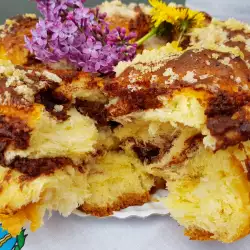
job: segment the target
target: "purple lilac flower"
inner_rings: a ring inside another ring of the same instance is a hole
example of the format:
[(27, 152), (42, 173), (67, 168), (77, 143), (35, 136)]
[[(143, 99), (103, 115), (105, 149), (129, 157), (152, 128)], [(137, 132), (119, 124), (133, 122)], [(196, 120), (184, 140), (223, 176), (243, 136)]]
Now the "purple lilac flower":
[(136, 44), (129, 43), (135, 36), (134, 32), (127, 35), (124, 28), (119, 28), (110, 31), (108, 23), (105, 21), (106, 17), (106, 13), (100, 13), (98, 8), (93, 9), (85, 8), (83, 4), (86, 0), (37, 0), (37, 6), (44, 18), (39, 20), (35, 30), (33, 30), (31, 39), (25, 37), (26, 46), (30, 51), (36, 55), (36, 58), (47, 63), (52, 62), (57, 62), (61, 60), (67, 60), (68, 63), (87, 72), (106, 74), (110, 73), (119, 61), (125, 61), (132, 60), (136, 53)]

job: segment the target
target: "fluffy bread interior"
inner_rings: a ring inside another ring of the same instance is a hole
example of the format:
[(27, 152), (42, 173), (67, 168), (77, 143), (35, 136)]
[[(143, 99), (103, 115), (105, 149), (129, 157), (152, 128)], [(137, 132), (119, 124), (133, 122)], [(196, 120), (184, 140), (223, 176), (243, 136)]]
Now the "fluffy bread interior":
[(127, 207), (128, 204), (133, 205), (140, 205), (146, 202), (150, 199), (150, 191), (154, 184), (154, 177), (146, 172), (146, 170), (141, 162), (131, 153), (126, 153), (122, 151), (118, 152), (113, 152), (111, 151), (103, 156), (94, 164), (88, 166), (89, 170), (87, 177), (88, 189), (91, 196), (85, 200), (85, 202), (81, 208), (85, 212), (100, 216), (104, 216), (112, 214), (112, 212)]
[(72, 213), (74, 209), (84, 202), (84, 199), (90, 195), (88, 192), (87, 186), (86, 175), (83, 174), (83, 170), (80, 170), (71, 166), (66, 166), (65, 168), (56, 170), (54, 174), (50, 175), (39, 176), (38, 178), (29, 178), (17, 171), (8, 169), (0, 166), (1, 189), (0, 202), (0, 218), (4, 228), (6, 228), (13, 235), (17, 235), (28, 220), (32, 224), (31, 229), (35, 230), (42, 225), (42, 219), (46, 210), (53, 211), (51, 210), (59, 211), (62, 215), (67, 216)]
[(12, 160), (17, 156), (37, 159), (45, 157), (67, 157), (76, 162), (83, 160), (87, 153), (95, 152), (95, 147), (98, 140), (98, 131), (93, 120), (86, 116), (81, 115), (75, 108), (68, 111), (69, 118), (65, 121), (58, 121), (45, 111), (41, 112), (40, 116), (34, 125), (34, 129), (31, 134), (29, 149), (24, 150), (8, 149), (5, 154), (6, 159), (10, 162)]
[[(165, 203), (170, 212), (172, 217), (185, 227), (188, 235), (192, 236), (193, 239), (198, 239), (199, 232), (207, 232), (207, 239), (215, 239), (227, 243), (232, 242), (248, 234), (250, 229), (250, 220), (249, 183), (246, 172), (244, 171), (243, 164), (237, 157), (238, 153), (242, 156), (243, 152), (236, 148), (232, 148), (227, 150), (221, 150), (215, 153), (201, 146), (194, 157), (188, 159), (184, 165), (180, 167), (178, 175), (168, 181), (169, 195), (165, 201)], [(196, 230), (196, 236), (191, 233)], [(244, 158), (248, 157), (245, 154)], [(171, 169), (168, 170), (171, 174)]]

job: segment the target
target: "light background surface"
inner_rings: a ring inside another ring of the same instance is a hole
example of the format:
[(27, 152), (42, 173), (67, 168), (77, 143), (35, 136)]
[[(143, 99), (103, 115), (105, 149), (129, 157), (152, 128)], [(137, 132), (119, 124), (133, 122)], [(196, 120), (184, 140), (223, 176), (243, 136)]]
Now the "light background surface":
[[(66, 219), (56, 214), (48, 221), (46, 221), (45, 226), (34, 233), (29, 233), (24, 250), (120, 250), (214, 250), (250, 250), (250, 236), (230, 245), (225, 245), (215, 242), (197, 242), (189, 241), (183, 234), (183, 229), (174, 221), (167, 216), (163, 217), (155, 216), (145, 219), (140, 219), (132, 218), (124, 220), (112, 219), (80, 218), (74, 215)], [(250, 0), (216, 0), (188, 0), (190, 6), (202, 9), (219, 17), (225, 18), (232, 16), (236, 16), (241, 19), (249, 19), (250, 5), (249, 7)], [(21, 13), (34, 12), (35, 8), (28, 0), (0, 0), (0, 24), (8, 17)], [(100, 2), (100, 1), (87, 0), (87, 3), (92, 6)], [(139, 0), (136, 2), (143, 2)]]
[[(36, 12), (35, 4), (34, 1), (30, 0), (0, 0), (0, 23), (3, 23), (5, 19), (9, 17), (14, 16), (21, 13), (32, 13)], [(94, 6), (101, 3), (103, 1), (101, 0), (86, 0), (86, 5), (90, 6)], [(142, 2), (146, 3), (149, 1), (145, 0), (133, 0), (133, 2)], [(185, 0), (172, 0), (172, 2), (184, 3)], [(127, 3), (132, 2), (129, 0), (123, 0), (123, 2)]]
[(81, 218), (73, 215), (68, 218), (63, 218), (57, 215), (53, 215), (51, 219), (45, 223), (45, 226), (27, 237), (26, 246), (24, 250), (107, 250), (250, 250), (250, 237), (247, 237), (235, 243), (228, 245), (216, 242), (203, 242), (191, 241), (185, 236), (182, 228), (168, 216), (155, 216), (145, 219), (139, 219), (133, 218), (122, 220), (111, 218), (106, 219), (88, 218)]

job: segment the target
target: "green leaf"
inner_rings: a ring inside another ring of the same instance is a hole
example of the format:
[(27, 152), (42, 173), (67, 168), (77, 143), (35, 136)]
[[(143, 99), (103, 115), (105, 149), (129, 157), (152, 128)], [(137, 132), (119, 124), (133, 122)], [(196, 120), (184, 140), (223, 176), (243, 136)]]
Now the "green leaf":
[(21, 249), (18, 245), (16, 246), (15, 246), (14, 250), (21, 250)]
[(19, 249), (23, 248), (23, 247), (25, 243), (25, 235), (24, 234), (25, 230), (20, 231), (22, 232), (17, 236), (17, 240), (18, 246), (21, 248)]

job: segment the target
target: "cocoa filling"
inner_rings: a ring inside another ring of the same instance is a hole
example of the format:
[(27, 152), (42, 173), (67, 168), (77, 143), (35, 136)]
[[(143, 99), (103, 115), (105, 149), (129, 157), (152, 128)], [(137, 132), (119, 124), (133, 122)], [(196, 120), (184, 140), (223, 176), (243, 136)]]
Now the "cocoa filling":
[(132, 92), (126, 89), (118, 90), (119, 86), (120, 85), (114, 83), (107, 86), (106, 87), (106, 91), (114, 96), (116, 96), (120, 97), (120, 100), (114, 105), (110, 105), (108, 109), (108, 115), (112, 117), (116, 117), (126, 115), (133, 112), (138, 111), (146, 110), (150, 109), (154, 109), (162, 107), (162, 103), (156, 98), (160, 95), (166, 94), (171, 92), (171, 91), (164, 88), (153, 88), (145, 89), (134, 92)]
[(86, 115), (93, 119), (97, 122), (97, 124), (102, 126), (108, 124), (107, 117), (107, 111), (105, 107), (105, 104), (103, 103), (92, 101), (76, 99), (76, 101), (75, 106), (78, 111), (79, 112), (83, 115)]
[[(70, 107), (70, 102), (66, 97), (59, 93), (54, 94), (54, 90), (50, 89), (44, 91), (42, 91), (38, 93), (35, 97), (35, 102), (38, 103), (43, 104), (48, 112), (50, 113), (58, 119), (63, 121), (67, 120), (69, 116), (68, 117), (67, 112)], [(56, 105), (61, 105), (63, 106), (63, 110), (58, 112), (57, 113), (54, 109)]]
[[(21, 95), (17, 94), (16, 90), (15, 92), (14, 89), (15, 88), (11, 87), (12, 86), (6, 87), (7, 78), (5, 77), (2, 78), (0, 78), (0, 97), (3, 99), (1, 100), (6, 102), (6, 104), (7, 104), (20, 107), (21, 108), (25, 108), (27, 109), (31, 106), (26, 102), (24, 102)], [(9, 98), (6, 98), (6, 93), (8, 93)]]
[(62, 157), (52, 158), (51, 158), (29, 159), (25, 158), (16, 157), (14, 161), (8, 166), (10, 169), (14, 169), (18, 171), (31, 177), (37, 177), (41, 175), (41, 174), (45, 174), (46, 175), (54, 173), (55, 169), (60, 169), (66, 166), (67, 165), (73, 165), (72, 161), (70, 159)]
[(23, 66), (28, 67), (33, 67), (31, 68), (37, 67), (41, 67), (39, 68), (45, 67), (40, 60), (36, 59), (37, 58), (33, 55), (28, 55), (27, 61), (25, 65)]
[(154, 144), (153, 142), (149, 142), (137, 141), (136, 140), (132, 138), (128, 138), (128, 140), (126, 140), (135, 144), (132, 147), (132, 149), (136, 154), (138, 158), (139, 158), (142, 163), (147, 164), (151, 164), (160, 160), (171, 148), (176, 137), (174, 136), (171, 138), (165, 138), (165, 139), (164, 143), (160, 144)]
[(209, 105), (205, 113), (207, 116), (207, 126), (213, 136), (217, 138), (217, 149), (224, 149), (230, 146), (235, 145), (242, 141), (250, 140), (250, 123), (248, 119), (248, 115), (246, 107), (250, 101), (250, 97), (244, 93), (240, 94), (240, 93), (234, 95), (226, 93), (221, 93), (210, 100)]
[(31, 129), (21, 120), (17, 118), (12, 117), (0, 116), (0, 163), (2, 166), (17, 170), (22, 173), (27, 175), (31, 177), (36, 177), (42, 174), (48, 174), (52, 173), (57, 169), (61, 168), (68, 164), (73, 164), (71, 160), (63, 157), (53, 158), (28, 159), (17, 157), (8, 165), (5, 160), (4, 153), (8, 146), (12, 145), (16, 148), (23, 150), (27, 149), (29, 145), (30, 135)]
[(173, 157), (173, 159), (168, 164), (169, 166), (182, 164), (184, 162), (193, 154), (197, 151), (202, 143), (203, 137), (200, 133), (189, 138), (185, 141), (185, 147), (182, 152), (177, 156), (179, 157)]
[(160, 148), (150, 143), (138, 143), (132, 147), (133, 151), (137, 154), (138, 158), (144, 163), (149, 164), (153, 163), (158, 157), (160, 153)]
[(98, 126), (109, 126), (112, 130), (119, 126), (121, 124), (115, 121), (109, 121), (108, 118), (108, 113), (104, 103), (97, 102), (93, 101), (84, 100), (76, 99), (75, 108), (76, 106), (77, 111), (83, 115), (86, 115), (95, 120)]
[(0, 151), (2, 152), (10, 143), (14, 145), (17, 148), (21, 149), (25, 149), (29, 146), (29, 142), (30, 136), (29, 134), (31, 130), (24, 122), (17, 118), (11, 117), (1, 116), (0, 114)]
[(151, 20), (150, 16), (144, 13), (140, 7), (141, 6), (137, 6), (136, 5), (135, 10), (137, 14), (135, 19), (131, 19), (129, 22), (129, 31), (137, 33), (137, 39), (141, 38), (142, 37), (148, 33), (151, 28), (152, 24), (151, 25)]

